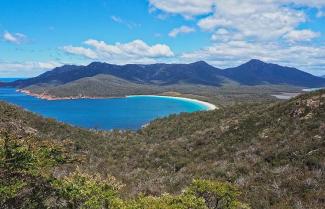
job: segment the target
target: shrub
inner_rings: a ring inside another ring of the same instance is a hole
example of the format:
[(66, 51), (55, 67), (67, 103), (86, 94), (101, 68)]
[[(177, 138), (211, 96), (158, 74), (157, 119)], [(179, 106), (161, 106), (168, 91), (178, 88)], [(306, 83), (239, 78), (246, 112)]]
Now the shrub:
[(207, 207), (213, 209), (228, 209), (245, 208), (249, 208), (249, 206), (240, 202), (238, 199), (240, 193), (237, 188), (228, 183), (216, 181), (204, 180), (194, 180), (187, 190), (186, 193), (195, 195), (197, 197), (203, 198)]

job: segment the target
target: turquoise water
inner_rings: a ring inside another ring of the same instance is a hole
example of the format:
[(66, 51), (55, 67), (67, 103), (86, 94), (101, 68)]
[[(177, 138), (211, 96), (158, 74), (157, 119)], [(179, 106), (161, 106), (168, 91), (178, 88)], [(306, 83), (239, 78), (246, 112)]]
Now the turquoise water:
[(118, 129), (126, 129), (135, 130), (154, 119), (183, 112), (192, 112), (205, 110), (208, 108), (203, 105), (198, 103), (163, 97), (157, 97), (145, 96), (109, 99), (89, 99), (61, 100), (51, 101), (43, 100), (17, 92), (16, 89), (10, 88), (0, 88), (0, 100), (2, 100), (22, 107), (28, 110), (39, 114), (43, 116), (53, 118), (59, 121), (71, 124), (79, 127), (105, 130)]

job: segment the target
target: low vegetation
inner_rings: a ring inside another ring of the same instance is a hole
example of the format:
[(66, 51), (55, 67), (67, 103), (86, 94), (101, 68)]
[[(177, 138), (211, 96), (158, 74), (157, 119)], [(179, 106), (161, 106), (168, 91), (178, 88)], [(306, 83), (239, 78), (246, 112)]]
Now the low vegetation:
[(230, 209), (233, 208), (249, 208), (247, 205), (242, 203), (237, 199), (239, 194), (238, 190), (230, 184), (226, 183), (204, 180), (195, 180), (180, 195), (174, 195), (164, 194), (159, 197), (141, 195), (131, 199), (121, 199), (119, 192), (123, 185), (114, 178), (110, 176), (104, 177), (97, 175), (90, 175), (82, 172), (79, 169), (61, 178), (53, 176), (53, 170), (59, 166), (68, 163), (72, 163), (79, 160), (76, 158), (72, 158), (64, 150), (64, 145), (60, 145), (47, 141), (40, 141), (32, 136), (25, 138), (18, 138), (14, 135), (9, 135), (6, 131), (2, 131), (0, 139), (0, 208), (90, 208), (94, 209), (99, 208), (130, 209), (145, 208), (143, 209), (162, 208), (170, 209), (177, 208), (190, 208), (197, 209), (220, 208)]
[[(0, 103), (0, 126), (3, 130), (1, 137), (1, 178), (0, 187), (2, 207), (15, 208), (19, 203), (21, 207), (47, 207), (52, 206), (74, 208), (249, 208), (325, 208), (324, 192), (325, 188), (324, 172), (325, 166), (325, 90), (299, 96), (286, 102), (243, 104), (235, 105), (213, 111), (175, 115), (153, 121), (149, 126), (136, 132), (122, 131), (107, 132), (86, 130), (69, 126), (50, 119), (45, 119), (11, 105)], [(9, 159), (16, 159), (14, 167), (10, 166)]]

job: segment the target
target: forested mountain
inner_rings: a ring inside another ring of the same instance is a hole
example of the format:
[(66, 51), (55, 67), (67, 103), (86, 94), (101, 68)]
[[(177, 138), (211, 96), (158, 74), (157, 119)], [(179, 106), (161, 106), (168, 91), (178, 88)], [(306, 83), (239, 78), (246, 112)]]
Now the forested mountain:
[(248, 85), (273, 84), (287, 84), (295, 86), (314, 87), (325, 87), (324, 79), (317, 77), (305, 72), (299, 70), (295, 68), (285, 67), (279, 65), (266, 63), (259, 60), (254, 59), (238, 67), (226, 69), (223, 71), (223, 75), (241, 84)]
[(132, 82), (143, 84), (150, 84), (165, 85), (183, 82), (196, 84), (215, 85), (220, 85), (223, 79), (219, 76), (220, 70), (213, 67), (204, 62), (198, 62), (190, 64), (163, 64), (141, 65), (136, 64), (120, 65), (115, 65), (97, 62), (93, 62), (87, 66), (75, 66), (67, 65), (56, 68), (37, 77), (25, 80), (15, 81), (9, 85), (22, 88), (30, 85), (41, 84), (57, 84), (55, 85), (63, 84), (83, 78), (90, 77), (100, 74), (109, 75)]
[(321, 87), (325, 86), (325, 79), (312, 75), (294, 68), (285, 67), (273, 64), (265, 63), (258, 60), (252, 60), (238, 67), (222, 70), (214, 67), (202, 61), (189, 64), (162, 64), (140, 65), (136, 64), (120, 65), (115, 65), (104, 63), (95, 62), (85, 66), (66, 65), (61, 67), (58, 67), (37, 77), (24, 80), (20, 80), (10, 83), (2, 85), (24, 88), (32, 85), (41, 86), (54, 86), (66, 84), (83, 78), (96, 76), (100, 74), (109, 75), (137, 84), (148, 85), (154, 85), (163, 86), (177, 84), (188, 84), (214, 86), (221, 86), (225, 84), (234, 83), (242, 85), (250, 85), (273, 84), (290, 85), (304, 87)]
[[(0, 144), (0, 208), (38, 208), (42, 207), (97, 208), (236, 208), (325, 208), (324, 200), (325, 182), (324, 178), (325, 152), (325, 90), (315, 92), (304, 94), (285, 102), (246, 104), (231, 106), (212, 111), (182, 114), (156, 120), (137, 132), (120, 131), (106, 132), (90, 131), (69, 126), (50, 119), (45, 119), (11, 105), (0, 103), (0, 125), (1, 129)], [(156, 197), (166, 192), (171, 194)], [(152, 196), (139, 196), (139, 193)]]

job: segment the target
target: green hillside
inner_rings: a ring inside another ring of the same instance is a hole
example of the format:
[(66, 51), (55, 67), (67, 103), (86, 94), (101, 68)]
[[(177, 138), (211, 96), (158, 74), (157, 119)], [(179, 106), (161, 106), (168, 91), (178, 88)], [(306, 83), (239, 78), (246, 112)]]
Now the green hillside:
[[(325, 90), (299, 96), (287, 102), (246, 104), (230, 106), (213, 111), (176, 115), (154, 121), (147, 127), (137, 132), (116, 131), (112, 132), (90, 131), (69, 126), (50, 119), (45, 119), (16, 107), (0, 102), (1, 152), (1, 171), (0, 194), (2, 207), (13, 208), (19, 206), (32, 207), (51, 206), (77, 208), (82, 206), (86, 208), (151, 208), (234, 208), (247, 207), (243, 202), (254, 208), (325, 208), (324, 194), (325, 190), (324, 170), (325, 166)], [(15, 156), (15, 161), (8, 162), (9, 156)], [(34, 205), (42, 202), (43, 205)]]
[(44, 87), (36, 86), (30, 86), (26, 89), (38, 94), (45, 93), (49, 95), (53, 95), (56, 97), (78, 97), (82, 96), (95, 97), (121, 97), (121, 96), (138, 94), (139, 91), (143, 94), (155, 94), (160, 93), (163, 91), (157, 87), (150, 85), (139, 84), (131, 82), (109, 75), (98, 75), (96, 76), (83, 78), (66, 84), (55, 86), (51, 85), (43, 86)]

